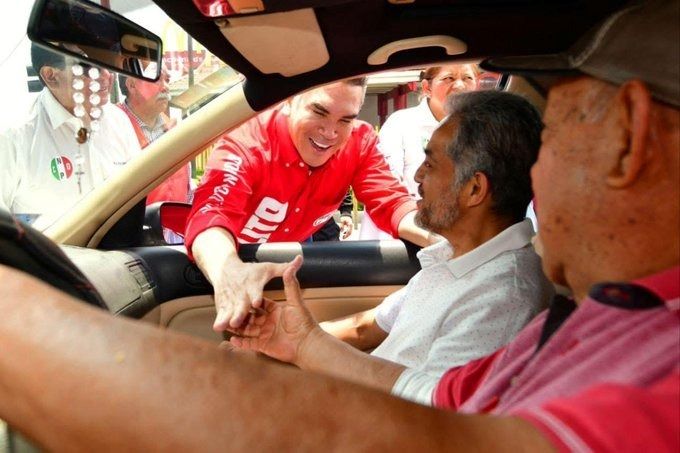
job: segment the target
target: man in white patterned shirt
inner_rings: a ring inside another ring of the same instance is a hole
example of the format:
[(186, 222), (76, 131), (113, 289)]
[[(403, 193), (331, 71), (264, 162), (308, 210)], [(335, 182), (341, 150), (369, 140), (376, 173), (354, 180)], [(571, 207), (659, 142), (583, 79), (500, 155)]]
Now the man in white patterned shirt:
[[(422, 198), (416, 220), (424, 227), (443, 236), (446, 240), (421, 250), (418, 255), (422, 268), (405, 287), (390, 296), (374, 309), (318, 326), (306, 316), (304, 306), (289, 299), (286, 304), (267, 302), (268, 315), (250, 319), (250, 326), (236, 332), (243, 336), (231, 339), (235, 346), (259, 351), (281, 360), (292, 362), (302, 368), (326, 373), (374, 387), (425, 404), (430, 404), (433, 390), (445, 371), (491, 353), (511, 340), (550, 300), (554, 289), (542, 273), (540, 260), (531, 246), (532, 224), (524, 215), (532, 194), (529, 174), (540, 145), (541, 122), (539, 113), (523, 98), (508, 93), (488, 91), (459, 94), (452, 103), (451, 114), (436, 130), (425, 151), (426, 157), (415, 176)], [(287, 306), (298, 312), (299, 327), (286, 318), (285, 329), (271, 329)], [(280, 352), (299, 351), (291, 357)], [(360, 351), (375, 348), (370, 356)]]

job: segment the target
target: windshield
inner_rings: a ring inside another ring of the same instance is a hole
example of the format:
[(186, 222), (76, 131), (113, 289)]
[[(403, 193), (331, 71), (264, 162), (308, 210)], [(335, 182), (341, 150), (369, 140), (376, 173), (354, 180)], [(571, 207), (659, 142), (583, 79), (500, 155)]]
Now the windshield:
[[(31, 44), (25, 32), (33, 2), (17, 2), (3, 12), (2, 22), (4, 38), (0, 44), (0, 88), (6, 107), (0, 110), (0, 209), (7, 209), (20, 219), (42, 230), (63, 215), (89, 192), (120, 170), (154, 140), (172, 129), (185, 118), (200, 109), (222, 92), (240, 81), (239, 75), (189, 36), (153, 3), (145, 0), (101, 0), (96, 2), (119, 13), (160, 36), (163, 41), (162, 76), (158, 83), (152, 83), (121, 76), (42, 49)], [(193, 190), (203, 170), (203, 159), (201, 154), (146, 197), (148, 203), (163, 201), (190, 202)]]

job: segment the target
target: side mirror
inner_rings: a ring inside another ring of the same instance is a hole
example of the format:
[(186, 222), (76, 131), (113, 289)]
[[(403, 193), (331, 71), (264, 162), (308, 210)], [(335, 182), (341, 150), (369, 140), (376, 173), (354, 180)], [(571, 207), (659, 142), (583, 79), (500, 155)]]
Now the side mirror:
[(192, 205), (178, 202), (157, 202), (146, 207), (144, 226), (144, 245), (174, 245), (183, 244), (186, 224)]
[(29, 21), (27, 32), (29, 38), (37, 44), (47, 48), (114, 71), (150, 81), (158, 80), (161, 72), (162, 42), (159, 37), (118, 14), (86, 0), (36, 0)]

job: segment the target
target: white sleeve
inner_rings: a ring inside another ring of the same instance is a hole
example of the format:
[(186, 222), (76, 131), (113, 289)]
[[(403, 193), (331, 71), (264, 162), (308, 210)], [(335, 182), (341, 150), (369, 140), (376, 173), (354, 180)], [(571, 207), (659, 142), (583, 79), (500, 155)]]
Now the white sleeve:
[(13, 203), (16, 191), (19, 185), (21, 173), (18, 165), (16, 151), (16, 145), (20, 145), (20, 137), (16, 137), (13, 131), (9, 130), (0, 135), (0, 208), (9, 211)]
[(401, 308), (404, 299), (407, 292), (408, 285), (407, 285), (386, 297), (376, 308), (375, 315), (375, 321), (382, 330), (389, 333), (392, 328)]
[(408, 369), (404, 370), (395, 383), (391, 391), (392, 395), (424, 405), (428, 406), (432, 406), (432, 396), (441, 376), (437, 376), (422, 372), (416, 369)]
[(404, 173), (404, 150), (402, 130), (399, 112), (394, 112), (384, 123), (379, 132), (378, 150), (384, 155), (393, 174), (401, 181), (403, 181)]
[(439, 328), (439, 335), (430, 348), (427, 358), (420, 367), (404, 371), (393, 387), (392, 394), (424, 404), (431, 404), (432, 392), (441, 376), (448, 370), (492, 353), (512, 340), (516, 335), (538, 312), (542, 304), (542, 296), (531, 291), (518, 291), (513, 278), (502, 278), (498, 281), (491, 279), (470, 286), (470, 290), (459, 299)]

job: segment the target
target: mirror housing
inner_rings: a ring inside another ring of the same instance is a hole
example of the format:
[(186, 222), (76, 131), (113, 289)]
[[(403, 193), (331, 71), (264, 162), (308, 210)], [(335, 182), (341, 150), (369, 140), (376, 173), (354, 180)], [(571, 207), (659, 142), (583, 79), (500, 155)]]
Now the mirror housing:
[(183, 244), (187, 220), (192, 206), (189, 204), (177, 202), (159, 202), (148, 205), (146, 208), (144, 224), (144, 245), (176, 245)]
[(101, 6), (86, 0), (36, 0), (30, 16), (27, 32), (29, 39), (42, 47), (72, 56), (86, 62), (137, 78), (153, 81), (159, 80), (162, 66), (162, 41), (159, 37), (122, 16)]

